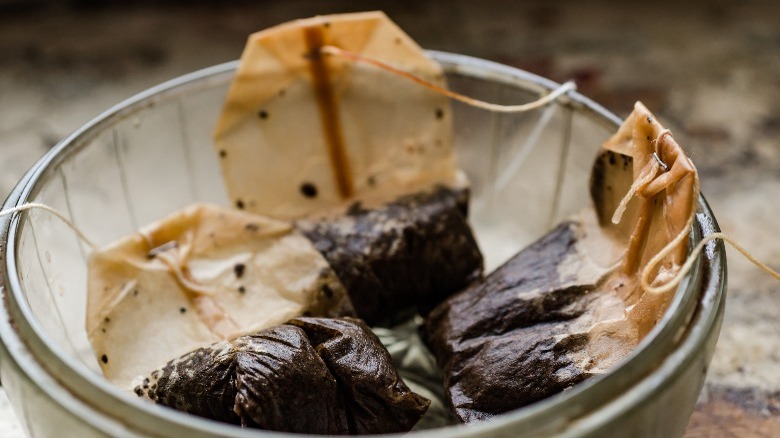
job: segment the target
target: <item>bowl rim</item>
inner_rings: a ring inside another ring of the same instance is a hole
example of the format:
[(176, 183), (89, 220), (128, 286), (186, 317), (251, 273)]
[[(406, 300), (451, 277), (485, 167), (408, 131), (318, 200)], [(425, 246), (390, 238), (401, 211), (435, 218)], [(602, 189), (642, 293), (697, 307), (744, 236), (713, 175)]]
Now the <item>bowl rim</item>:
[[(101, 430), (108, 426), (98, 415), (116, 421), (120, 431), (124, 423), (136, 430), (170, 433), (211, 434), (225, 436), (275, 436), (274, 432), (241, 429), (168, 409), (160, 409), (117, 388), (66, 353), (46, 336), (25, 298), (14, 257), (23, 222), (21, 214), (0, 219), (0, 244), (5, 243), (0, 256), (0, 276), (4, 284), (2, 308), (0, 312), (0, 337), (9, 354), (25, 373), (49, 395), (86, 422)], [(698, 293), (680, 293), (680, 289), (700, 292), (703, 278), (702, 259), (717, 272), (719, 281), (708, 286), (715, 295), (725, 295), (725, 253), (721, 244), (713, 243), (695, 265), (690, 276), (679, 287), (669, 311), (638, 346), (610, 372), (587, 380), (564, 392), (488, 421), (465, 428), (455, 426), (423, 431), (429, 436), (459, 436), (491, 432), (510, 426), (538, 427), (587, 415), (596, 409), (583, 410), (583, 399), (590, 405), (601, 406), (626, 392), (661, 366), (687, 338), (691, 320), (712, 325), (722, 299), (709, 301), (710, 307), (701, 302)], [(38, 161), (19, 182), (5, 201), (3, 209), (22, 204), (35, 195), (40, 181), (64, 159), (76, 152), (104, 127), (130, 116), (143, 108), (199, 87), (208, 88), (231, 76), (239, 61), (231, 61), (186, 74), (145, 90), (105, 111), (62, 140)], [(427, 51), (431, 57), (445, 66), (447, 72), (476, 77), (548, 92), (560, 86), (555, 82), (516, 68), (477, 58), (444, 52)], [(621, 123), (619, 118), (588, 98), (576, 92), (570, 92), (558, 99), (561, 105), (584, 113), (614, 129)], [(709, 233), (719, 228), (702, 195), (692, 240), (698, 240), (709, 223)]]

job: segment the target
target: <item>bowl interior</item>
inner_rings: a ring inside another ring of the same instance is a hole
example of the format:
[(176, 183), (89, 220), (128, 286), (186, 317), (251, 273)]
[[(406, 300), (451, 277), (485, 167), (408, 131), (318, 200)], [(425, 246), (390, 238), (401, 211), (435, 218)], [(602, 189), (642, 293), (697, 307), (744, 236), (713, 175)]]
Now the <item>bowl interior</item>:
[[(41, 202), (61, 211), (97, 245), (108, 243), (193, 202), (206, 201), (229, 206), (212, 140), (212, 133), (235, 68), (234, 62), (171, 81), (137, 96), (113, 108), (66, 139), (38, 164), (19, 202)], [(453, 102), (455, 145), (460, 165), (472, 182), (470, 217), (489, 271), (568, 216), (589, 205), (588, 182), (597, 147), (616, 129), (619, 119), (576, 93), (539, 109), (520, 114), (497, 114)], [(50, 351), (81, 373), (101, 374), (86, 335), (85, 320), (88, 246), (66, 225), (45, 211), (31, 211), (12, 225), (11, 236), (15, 250), (15, 271), (8, 274), (21, 304), (30, 314), (35, 332)], [(498, 103), (514, 104), (532, 101), (557, 85), (515, 69), (455, 55), (431, 53), (446, 69), (449, 87), (471, 97)], [(681, 303), (676, 299), (669, 312), (675, 312)]]

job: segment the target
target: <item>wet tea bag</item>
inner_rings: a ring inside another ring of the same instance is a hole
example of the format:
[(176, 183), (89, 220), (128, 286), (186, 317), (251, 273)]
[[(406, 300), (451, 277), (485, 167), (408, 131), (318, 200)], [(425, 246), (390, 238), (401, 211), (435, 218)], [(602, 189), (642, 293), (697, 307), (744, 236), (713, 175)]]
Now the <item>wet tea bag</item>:
[(358, 200), (367, 205), (383, 202), (439, 184), (451, 186), (464, 185), (463, 177), (457, 170), (452, 144), (452, 116), (448, 98), (385, 70), (324, 53), (323, 47), (334, 47), (378, 59), (440, 86), (444, 86), (444, 76), (440, 66), (426, 56), (420, 47), (380, 11), (317, 17), (285, 23), (250, 35), (215, 131), (215, 143), (229, 195), (237, 207), (276, 218), (292, 219)]
[(309, 434), (369, 434), (406, 432), (413, 427), (428, 408), (430, 401), (410, 391), (399, 375), (389, 353), (367, 326), (360, 320), (349, 318), (295, 318), (285, 323), (229, 341), (225, 341), (192, 351), (154, 371), (135, 388), (137, 394), (163, 405), (211, 419), (268, 430)]
[(687, 256), (687, 242), (698, 196), (698, 181), (695, 168), (681, 148), (640, 102), (631, 115), (599, 152), (593, 168), (590, 190), (594, 206), (560, 225), (486, 277), (446, 300), (432, 311), (426, 323), (425, 337), (444, 373), (447, 396), (458, 420), (465, 423), (487, 419), (552, 395), (596, 374), (603, 373), (623, 359), (661, 318), (674, 293), (650, 290), (675, 278)]
[[(699, 194), (699, 179), (695, 167), (682, 148), (673, 138), (669, 130), (664, 128), (643, 104), (637, 102), (633, 111), (614, 136), (607, 141), (594, 166), (591, 184), (591, 192), (600, 229), (614, 242), (618, 237), (618, 246), (627, 248), (620, 266), (612, 275), (611, 283), (618, 289), (628, 307), (628, 318), (637, 327), (637, 337), (642, 338), (660, 319), (672, 296), (673, 281), (688, 257), (689, 232), (695, 216)], [(631, 157), (626, 166), (624, 157)], [(629, 190), (625, 189), (630, 180)]]
[(215, 142), (229, 195), (238, 208), (282, 219), (293, 220), (329, 261), (348, 290), (360, 317), (372, 325), (397, 322), (400, 313), (429, 308), (482, 274), (482, 259), (467, 221), (468, 185), (463, 173), (458, 170), (452, 143), (452, 117), (448, 98), (383, 68), (331, 54), (334, 49), (375, 59), (441, 87), (445, 86), (442, 68), (426, 56), (422, 49), (380, 11), (325, 16), (293, 21), (250, 35), (215, 131)]
[[(232, 338), (306, 313), (322, 316), (353, 315), (353, 300), (370, 323), (393, 321), (410, 310), (427, 310), (482, 273), (482, 259), (466, 219), (468, 185), (456, 166), (452, 145), (452, 120), (447, 98), (375, 67), (325, 55), (323, 47), (338, 47), (377, 57), (437, 84), (445, 85), (441, 68), (381, 12), (328, 16), (296, 21), (264, 30), (250, 37), (215, 131), (215, 141), (228, 191), (241, 212), (200, 205), (176, 213), (142, 232), (95, 252), (90, 263), (88, 332), (92, 345), (107, 377), (121, 385), (176, 356), (218, 340)], [(411, 279), (410, 270), (438, 273)], [(372, 281), (357, 281), (354, 272), (367, 274)], [(343, 281), (350, 282), (347, 298)]]
[(283, 322), (305, 313), (322, 316), (345, 316), (353, 313), (346, 291), (326, 261), (306, 238), (287, 223), (209, 204), (198, 204), (173, 214), (93, 253), (89, 260), (87, 327), (88, 336), (104, 373), (109, 380), (124, 388), (130, 388), (133, 379), (177, 356), (220, 340), (229, 339)]
[(482, 258), (464, 214), (466, 193), (441, 188), (400, 198), (381, 207), (367, 210), (355, 203), (348, 211), (336, 211), (290, 223), (208, 204), (195, 204), (143, 229), (140, 233), (97, 250), (89, 260), (88, 335), (106, 377), (124, 387), (135, 377), (178, 355), (220, 339), (230, 339), (301, 315), (330, 316), (356, 315), (375, 325), (406, 319), (417, 312), (425, 312), (482, 274)]
[(424, 315), (437, 304), (483, 274), (483, 258), (467, 220), (468, 192), (439, 186), (433, 189), (399, 197), (391, 202), (368, 209), (356, 202), (345, 211), (333, 211), (297, 220), (296, 225), (323, 255), (346, 288), (357, 315), (371, 325), (389, 326), (407, 319), (417, 313)]

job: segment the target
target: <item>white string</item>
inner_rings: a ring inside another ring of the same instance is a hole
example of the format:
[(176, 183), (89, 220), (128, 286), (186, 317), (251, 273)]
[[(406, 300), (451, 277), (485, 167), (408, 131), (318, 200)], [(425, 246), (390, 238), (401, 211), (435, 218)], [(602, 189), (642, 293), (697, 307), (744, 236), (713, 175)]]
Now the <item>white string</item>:
[(575, 81), (567, 81), (546, 95), (541, 97), (535, 101), (523, 104), (513, 105), (504, 105), (491, 103), (458, 95), (450, 96), (454, 99), (475, 107), (485, 109), (489, 111), (501, 113), (517, 113), (530, 111), (544, 106), (555, 100), (562, 95), (569, 92), (577, 89)]
[(53, 208), (47, 205), (39, 203), (26, 203), (21, 205), (0, 211), (0, 216), (4, 216), (15, 213), (35, 209), (39, 209), (44, 210), (52, 214), (58, 218), (76, 233), (79, 238), (89, 246), (93, 250), (97, 249), (97, 245), (92, 242), (78, 227), (62, 214)]

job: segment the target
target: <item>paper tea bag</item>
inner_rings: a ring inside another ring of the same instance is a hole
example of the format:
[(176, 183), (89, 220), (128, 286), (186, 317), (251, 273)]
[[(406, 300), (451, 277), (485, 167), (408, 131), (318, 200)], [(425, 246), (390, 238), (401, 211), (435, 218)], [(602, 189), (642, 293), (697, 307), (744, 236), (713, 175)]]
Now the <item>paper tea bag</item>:
[[(378, 58), (439, 85), (445, 85), (441, 68), (381, 12), (316, 17), (280, 25), (250, 36), (214, 134), (227, 189), (240, 212), (200, 205), (178, 213), (93, 255), (90, 265), (88, 332), (92, 345), (108, 378), (125, 387), (132, 378), (193, 349), (255, 331), (300, 315), (331, 316), (355, 315), (343, 283), (348, 281), (350, 296), (370, 323), (392, 322), (410, 310), (426, 311), (482, 273), (482, 259), (466, 219), (467, 183), (457, 168), (452, 146), (452, 122), (448, 99), (379, 68), (328, 55), (322, 48), (331, 45)], [(353, 273), (364, 272), (370, 281), (359, 280)], [(249, 213), (273, 217), (265, 220)]]
[(269, 430), (309, 434), (367, 434), (405, 432), (411, 429), (428, 408), (430, 401), (410, 391), (399, 375), (388, 352), (366, 325), (358, 319), (296, 318), (285, 323), (228, 342), (224, 341), (191, 352), (154, 371), (135, 389), (136, 393), (157, 403), (207, 418)]
[[(90, 258), (88, 334), (107, 378), (125, 387), (136, 376), (196, 347), (222, 339), (230, 339), (301, 315), (340, 316), (358, 315), (371, 324), (389, 324), (428, 310), (482, 274), (482, 257), (465, 216), (468, 193), (439, 187), (432, 191), (408, 195), (373, 209), (365, 209), (357, 202), (345, 211), (332, 211), (291, 224), (240, 211), (202, 204), (182, 210), (134, 235), (100, 250)], [(140, 338), (137, 326), (147, 331)]]
[(87, 325), (88, 336), (106, 377), (119, 386), (129, 388), (133, 379), (177, 356), (220, 340), (229, 339), (283, 322), (306, 313), (321, 316), (341, 316), (354, 314), (346, 291), (326, 261), (307, 239), (289, 224), (239, 211), (205, 204), (198, 204), (173, 214), (92, 254), (89, 261)]
[(229, 195), (237, 207), (276, 218), (295, 218), (357, 200), (367, 205), (382, 202), (438, 184), (451, 185), (464, 184), (457, 170), (452, 145), (452, 115), (447, 98), (384, 70), (323, 53), (322, 46), (333, 46), (380, 60), (438, 85), (444, 86), (444, 77), (440, 66), (426, 56), (420, 47), (380, 11), (316, 17), (282, 24), (250, 35), (215, 131), (215, 141)]
[(619, 269), (612, 273), (610, 284), (617, 288), (626, 303), (630, 322), (636, 329), (637, 340), (642, 338), (661, 318), (673, 295), (672, 289), (661, 293), (647, 293), (648, 287), (664, 285), (677, 275), (688, 256), (689, 232), (694, 220), (699, 196), (699, 178), (694, 165), (668, 130), (664, 128), (643, 104), (637, 102), (633, 111), (614, 136), (606, 142), (594, 165), (591, 184), (591, 192), (600, 229), (620, 248), (626, 248)]
[(625, 357), (662, 317), (674, 292), (647, 290), (663, 284), (677, 275), (687, 255), (687, 242), (698, 196), (698, 181), (695, 168), (679, 146), (642, 104), (637, 103), (634, 112), (600, 151), (593, 168), (591, 190), (594, 207), (565, 222), (486, 277), (453, 296), (432, 311), (426, 323), (425, 337), (444, 373), (447, 396), (457, 418), (465, 423), (487, 419), (552, 395), (596, 374), (604, 373)]

